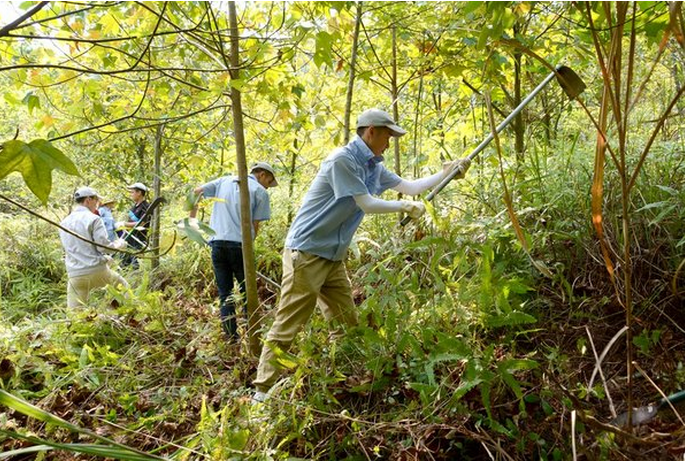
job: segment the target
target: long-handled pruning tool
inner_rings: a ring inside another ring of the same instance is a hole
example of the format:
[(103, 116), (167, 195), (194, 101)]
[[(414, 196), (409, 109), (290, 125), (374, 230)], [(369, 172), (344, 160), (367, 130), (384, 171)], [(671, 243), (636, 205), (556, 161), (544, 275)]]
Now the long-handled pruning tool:
[[(555, 76), (562, 89), (571, 100), (575, 99), (579, 94), (583, 92), (586, 86), (582, 80), (571, 68), (564, 66), (558, 66), (555, 70), (548, 75), (496, 128), (496, 132), (500, 133), (518, 114)], [(460, 169), (457, 168), (448, 175), (426, 196), (426, 200), (430, 201), (451, 181), (460, 173)], [(469, 160), (473, 160), (495, 137), (491, 132), (467, 157)], [(403, 226), (407, 224), (411, 219), (408, 215), (399, 223)]]

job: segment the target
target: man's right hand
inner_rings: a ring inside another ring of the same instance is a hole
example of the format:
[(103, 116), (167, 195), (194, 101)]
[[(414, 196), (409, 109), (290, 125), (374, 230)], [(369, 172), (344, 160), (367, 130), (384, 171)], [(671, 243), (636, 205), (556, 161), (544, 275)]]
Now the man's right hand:
[(455, 170), (460, 170), (454, 177), (456, 179), (463, 179), (471, 164), (471, 160), (467, 157), (465, 158), (443, 163), (443, 174), (446, 178), (450, 174)]
[(420, 217), (424, 214), (426, 210), (425, 206), (423, 202), (413, 201), (401, 201), (401, 210), (409, 215), (411, 218), (416, 219)]

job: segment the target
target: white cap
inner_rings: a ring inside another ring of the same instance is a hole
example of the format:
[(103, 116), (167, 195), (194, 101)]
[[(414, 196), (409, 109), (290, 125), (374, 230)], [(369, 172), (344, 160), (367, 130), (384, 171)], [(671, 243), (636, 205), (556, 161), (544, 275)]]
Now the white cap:
[(147, 192), (148, 190), (147, 186), (140, 182), (137, 182), (127, 186), (127, 189), (138, 189), (142, 191)]
[(386, 127), (390, 129), (393, 137), (400, 137), (407, 133), (407, 131), (398, 126), (392, 118), (387, 112), (377, 109), (368, 109), (359, 115), (357, 121), (357, 128), (366, 127)]
[(257, 169), (261, 169), (267, 171), (272, 174), (273, 178), (273, 179), (269, 185), (270, 187), (274, 187), (278, 185), (278, 183), (275, 176), (275, 172), (273, 168), (269, 163), (263, 162), (257, 162), (253, 164), (252, 164), (250, 168), (250, 173), (252, 173)]
[(96, 190), (92, 188), (88, 187), (80, 187), (75, 191), (74, 196), (74, 200), (76, 200), (88, 197), (99, 197), (99, 196)]

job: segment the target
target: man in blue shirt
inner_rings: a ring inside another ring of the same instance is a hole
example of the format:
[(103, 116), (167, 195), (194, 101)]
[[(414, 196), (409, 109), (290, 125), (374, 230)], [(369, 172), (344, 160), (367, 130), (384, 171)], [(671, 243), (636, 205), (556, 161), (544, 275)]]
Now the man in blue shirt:
[(342, 333), (339, 325), (356, 325), (358, 321), (349, 279), (343, 261), (353, 236), (365, 213), (380, 213), (403, 212), (416, 219), (426, 211), (422, 202), (402, 200), (382, 200), (374, 197), (389, 189), (408, 195), (416, 195), (439, 184), (443, 178), (457, 168), (461, 171), (456, 177), (463, 178), (470, 164), (468, 158), (443, 164), (443, 170), (431, 176), (413, 181), (405, 180), (384, 167), (382, 154), (388, 148), (390, 138), (407, 134), (385, 111), (370, 109), (359, 115), (357, 123), (357, 136), (347, 145), (333, 152), (322, 164), (306, 195), (286, 238), (283, 260), (283, 277), (280, 302), (273, 325), (267, 335), (254, 383), (256, 390), (253, 400), (262, 401), (267, 397), (266, 393), (278, 378), (281, 369), (276, 365), (272, 345), (286, 351), (299, 331), (309, 319), (318, 300), (324, 317), (334, 326), (334, 337)]
[[(234, 277), (237, 281), (241, 293), (245, 296), (245, 279), (243, 266), (239, 182), (238, 176), (227, 175), (205, 184), (194, 189), (194, 194), (215, 199), (209, 226), (216, 232), (210, 239), (212, 262), (219, 294), (220, 306), (220, 315), (222, 327), (230, 342), (237, 342), (238, 338), (235, 305), (235, 300), (233, 296)], [(270, 219), (270, 202), (266, 188), (278, 186), (273, 168), (268, 163), (259, 162), (252, 165), (248, 179), (248, 186), (251, 210), (252, 238), (256, 238), (261, 222)], [(197, 207), (190, 212), (189, 226), (197, 227), (196, 213)], [(247, 317), (247, 306), (244, 304), (244, 313)]]

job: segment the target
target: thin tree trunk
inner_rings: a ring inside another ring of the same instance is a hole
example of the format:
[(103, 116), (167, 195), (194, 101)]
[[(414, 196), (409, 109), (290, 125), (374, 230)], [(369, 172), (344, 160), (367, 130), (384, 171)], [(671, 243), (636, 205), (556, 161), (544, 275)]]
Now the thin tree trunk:
[(350, 139), (350, 130), (351, 109), (356, 71), (356, 64), (358, 45), (360, 27), (362, 14), (362, 2), (357, 2), (357, 12), (354, 31), (351, 55), (348, 84), (347, 88), (346, 101), (344, 120), (344, 144), (348, 143)]
[(145, 163), (145, 141), (142, 137), (135, 139), (136, 149), (136, 153), (138, 160), (138, 167), (139, 171), (138, 176), (140, 181), (143, 181), (146, 175), (147, 170)]
[[(241, 218), (242, 250), (243, 257), (247, 300), (249, 349), (252, 355), (259, 356), (260, 346), (258, 334), (259, 328), (259, 318), (257, 314), (258, 304), (258, 296), (256, 278), (256, 271), (252, 237), (252, 228), (245, 144), (242, 114), (241, 93), (232, 85), (231, 93), (234, 133), (236, 145), (236, 156), (239, 182)], [(230, 43), (230, 77), (233, 81), (239, 78), (239, 40), (235, 2), (231, 1), (228, 5), (228, 12), (231, 38)]]
[(419, 130), (421, 114), (421, 105), (423, 86), (424, 73), (422, 72), (419, 80), (419, 84), (417, 92), (414, 122), (414, 133), (413, 148), (415, 159), (414, 158), (413, 174), (416, 179), (419, 175), (419, 157), (421, 153), (421, 149), (419, 145), (419, 141), (420, 135)]
[[(396, 30), (396, 26), (392, 25), (392, 66), (391, 85), (393, 117), (396, 122), (399, 120), (398, 93), (397, 78), (397, 51)], [(395, 170), (396, 174), (401, 175), (400, 151), (399, 138), (393, 136), (394, 144), (394, 152)]]
[(289, 228), (292, 222), (294, 213), (293, 200), (294, 191), (296, 184), (296, 175), (295, 175), (299, 150), (298, 145), (298, 140), (299, 130), (295, 132), (295, 138), (293, 141), (293, 146), (290, 164), (290, 178), (288, 190), (288, 196), (290, 199), (288, 202), (287, 218), (286, 227)]
[[(160, 197), (161, 193), (162, 159), (162, 142), (164, 125), (158, 125), (156, 130), (154, 150), (154, 168), (153, 187), (154, 197)], [(152, 227), (151, 238), (151, 245), (154, 250), (151, 265), (152, 269), (156, 269), (159, 265), (160, 230), (160, 207), (157, 207), (153, 212), (151, 223)]]
[[(525, 128), (523, 120), (523, 110), (516, 115), (513, 125), (515, 136), (515, 150), (518, 166), (519, 169), (523, 166), (524, 156), (524, 140)], [(522, 53), (518, 50), (514, 52), (515, 73), (514, 86), (514, 96), (513, 107), (517, 107), (521, 102), (521, 79), (522, 69), (521, 67)], [(519, 32), (519, 27), (515, 24), (514, 29), (515, 34)]]
[(543, 126), (545, 134), (545, 138), (547, 146), (549, 147), (551, 142), (552, 136), (551, 124), (552, 122), (550, 112), (550, 107), (547, 93), (544, 90), (541, 94), (541, 102), (543, 109)]

